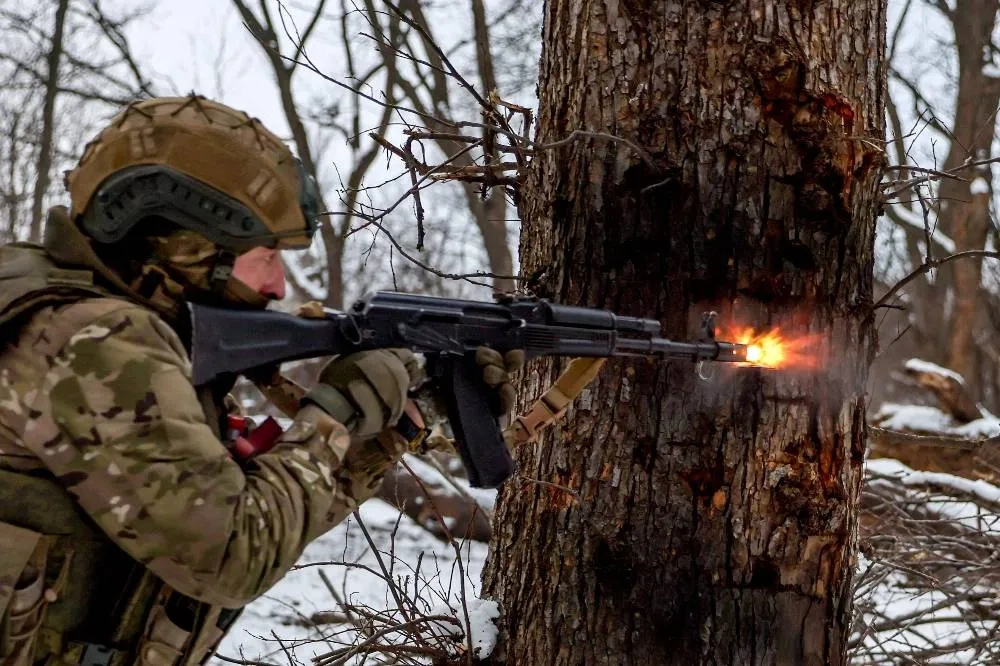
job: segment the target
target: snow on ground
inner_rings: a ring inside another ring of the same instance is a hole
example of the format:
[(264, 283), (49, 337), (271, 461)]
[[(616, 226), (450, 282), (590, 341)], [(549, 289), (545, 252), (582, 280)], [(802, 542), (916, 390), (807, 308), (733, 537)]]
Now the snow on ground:
[[(944, 665), (965, 664), (971, 666), (992, 666), (992, 655), (981, 655), (974, 647), (962, 648), (977, 634), (988, 636), (997, 629), (995, 620), (978, 618), (958, 600), (947, 594), (935, 590), (915, 589), (904, 574), (890, 572), (872, 591), (867, 604), (857, 604), (873, 631), (862, 639), (862, 648), (851, 662), (856, 665), (872, 663)], [(977, 593), (988, 593), (987, 588), (971, 588), (966, 591), (971, 596)], [(870, 570), (863, 565), (858, 575), (863, 575)], [(868, 563), (873, 568), (879, 565)]]
[(890, 403), (883, 403), (873, 418), (874, 423), (887, 430), (925, 434), (938, 434), (976, 440), (1000, 435), (1000, 421), (993, 415), (983, 410), (984, 414), (983, 418), (962, 424), (956, 424), (950, 415), (935, 407), (928, 406)]
[(851, 664), (896, 666), (904, 664), (993, 666), (998, 663), (1000, 620), (996, 600), (995, 540), (1000, 539), (1000, 517), (997, 513), (1000, 488), (986, 482), (942, 473), (918, 471), (892, 459), (876, 459), (867, 461), (867, 494), (881, 498), (875, 505), (876, 512), (863, 520), (876, 521), (862, 540), (871, 539), (876, 556), (859, 555), (855, 612), (859, 613), (851, 643), (858, 643)]
[[(337, 595), (348, 603), (380, 611), (394, 610), (397, 606), (381, 573), (381, 567), (357, 521), (352, 517), (310, 545), (301, 557), (296, 569), (287, 574), (270, 592), (248, 606), (235, 627), (229, 632), (218, 651), (222, 656), (287, 665), (292, 657), (297, 663), (309, 664), (314, 656), (358, 642), (356, 633), (348, 623), (315, 624), (309, 619), (318, 613), (336, 614), (342, 619), (343, 609), (321, 578), (321, 571), (331, 583)], [(392, 579), (401, 580), (412, 596), (419, 596), (426, 615), (445, 614), (457, 619), (455, 624), (442, 623), (438, 633), (448, 634), (448, 627), (465, 626), (465, 610), (461, 600), (464, 594), (472, 627), (473, 646), (483, 657), (494, 648), (497, 630), (491, 620), (500, 614), (495, 602), (479, 599), (481, 572), (487, 554), (487, 544), (473, 541), (460, 542), (462, 569), (457, 565), (454, 547), (434, 537), (396, 509), (376, 498), (363, 504), (359, 513), (387, 568), (391, 567)], [(416, 583), (414, 573), (419, 565), (421, 594), (412, 595)]]
[(975, 195), (988, 194), (990, 190), (989, 183), (981, 175), (971, 182), (969, 189), (971, 195)]
[[(352, 517), (309, 546), (298, 564), (273, 590), (249, 606), (219, 649), (221, 656), (284, 666), (292, 661), (309, 666), (313, 657), (360, 642), (356, 629), (344, 622), (341, 600), (380, 611), (393, 611), (397, 606), (380, 572), (380, 564), (357, 521)], [(969, 596), (994, 595), (981, 581), (961, 588), (961, 581), (943, 581), (929, 588), (900, 569), (860, 556), (857, 575), (862, 587), (857, 608), (866, 629), (853, 639), (859, 641), (852, 664), (906, 663), (906, 655), (920, 656), (925, 664), (991, 664), (995, 654), (984, 654), (963, 648), (975, 634), (989, 635), (1000, 628), (996, 620), (979, 605), (968, 602)], [(466, 642), (456, 631), (469, 615), (473, 645), (480, 655), (488, 655), (495, 645), (498, 608), (494, 602), (477, 598), (488, 545), (471, 541), (460, 543), (463, 571), (457, 566), (455, 548), (439, 540), (392, 507), (378, 500), (370, 500), (361, 507), (361, 517), (386, 567), (392, 567), (392, 578), (403, 580), (406, 589), (414, 589), (414, 571), (419, 567), (423, 613), (454, 618), (435, 623), (436, 632), (459, 651)], [(1000, 504), (1000, 487), (946, 474), (915, 471), (892, 459), (868, 461), (868, 475), (878, 483), (898, 483), (912, 502), (921, 502), (933, 513), (968, 529), (1000, 534), (1000, 521), (995, 512), (982, 506)], [(411, 459), (408, 464), (428, 480), (436, 471)], [(479, 503), (491, 508), (494, 496), (476, 490)], [(327, 622), (313, 622), (315, 614), (327, 614)], [(324, 573), (337, 596), (328, 589), (319, 572)], [(365, 664), (359, 656), (345, 664)], [(962, 593), (956, 596), (953, 583), (958, 583)], [(927, 494), (928, 484), (940, 490)], [(927, 655), (944, 649), (929, 660)], [(465, 591), (466, 607), (460, 602)]]
[(867, 468), (870, 473), (894, 477), (906, 486), (919, 486), (934, 485), (941, 486), (977, 497), (985, 502), (993, 504), (1000, 504), (1000, 488), (982, 480), (974, 480), (945, 473), (920, 471), (913, 470), (900, 462), (892, 459), (877, 459), (868, 461)]
[(427, 484), (441, 494), (448, 494), (450, 489), (455, 495), (460, 493), (472, 498), (480, 508), (484, 510), (489, 516), (494, 512), (497, 490), (489, 489), (472, 487), (466, 479), (455, 476), (447, 477), (440, 471), (417, 456), (406, 454), (403, 459), (408, 467)]

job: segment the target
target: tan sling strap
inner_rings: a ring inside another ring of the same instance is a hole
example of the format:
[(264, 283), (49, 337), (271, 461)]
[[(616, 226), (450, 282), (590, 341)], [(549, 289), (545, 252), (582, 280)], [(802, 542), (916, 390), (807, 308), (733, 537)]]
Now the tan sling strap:
[(515, 418), (511, 426), (514, 442), (521, 443), (532, 441), (540, 431), (562, 417), (568, 407), (595, 378), (605, 363), (606, 358), (573, 358), (567, 368), (526, 413)]

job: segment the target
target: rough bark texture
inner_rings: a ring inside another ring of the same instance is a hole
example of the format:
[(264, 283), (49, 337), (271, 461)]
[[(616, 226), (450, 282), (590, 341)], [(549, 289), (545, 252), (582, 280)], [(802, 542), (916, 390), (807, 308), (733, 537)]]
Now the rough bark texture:
[[(689, 363), (611, 362), (553, 435), (516, 453), (522, 478), (501, 491), (484, 585), (502, 607), (503, 658), (510, 664), (780, 664), (815, 666), (844, 663), (864, 440), (864, 383), (873, 348), (870, 318), (873, 240), (883, 125), (885, 4), (880, 0), (685, 2), (646, 3), (635, 0), (553, 0), (547, 3), (540, 80), (539, 141), (557, 141), (576, 128), (618, 135), (646, 149), (651, 164), (623, 143), (592, 138), (538, 154), (525, 191), (521, 251), (523, 270), (540, 296), (662, 319), (668, 337), (690, 336), (703, 309), (718, 309), (724, 319), (819, 336), (816, 372), (781, 372), (716, 367), (713, 382), (699, 381)], [(523, 396), (534, 396), (552, 378), (552, 367), (534, 364)], [(572, 488), (575, 497), (550, 484)]]

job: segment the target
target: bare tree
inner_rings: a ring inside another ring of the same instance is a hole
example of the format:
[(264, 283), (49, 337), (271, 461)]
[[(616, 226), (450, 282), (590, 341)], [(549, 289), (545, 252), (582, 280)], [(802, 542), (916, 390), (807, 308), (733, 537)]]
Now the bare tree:
[[(992, 157), (1000, 92), (1000, 77), (995, 63), (999, 52), (993, 40), (998, 18), (998, 5), (990, 0), (958, 0), (954, 3), (907, 0), (901, 2), (890, 48), (890, 75), (895, 93), (888, 106), (887, 122), (893, 139), (889, 145), (896, 168), (889, 174), (890, 182), (917, 183), (911, 187), (889, 186), (886, 212), (893, 225), (883, 225), (887, 236), (897, 240), (881, 243), (882, 248), (894, 248), (898, 255), (882, 265), (875, 278), (886, 290), (898, 273), (950, 254), (996, 248), (997, 228), (993, 215)], [(893, 301), (900, 309), (880, 313), (880, 337), (888, 343), (873, 368), (874, 405), (884, 399), (920, 396), (908, 392), (906, 385), (891, 381), (891, 373), (901, 360), (915, 355), (949, 366), (966, 377), (971, 389), (992, 409), (1000, 408), (1000, 359), (989, 335), (999, 320), (996, 296), (996, 266), (985, 265), (982, 255), (951, 263), (909, 284), (904, 295)], [(949, 34), (941, 46), (926, 50), (912, 35), (929, 22), (940, 24)]]
[(38, 160), (36, 170), (37, 177), (33, 195), (31, 223), (29, 238), (33, 241), (38, 241), (41, 237), (44, 199), (49, 187), (52, 158), (52, 148), (55, 118), (55, 107), (60, 75), (60, 61), (63, 55), (63, 39), (69, 0), (58, 0), (55, 12), (54, 24), (46, 62), (44, 96), (40, 142), (37, 153)]
[(1000, 570), (996, 553), (1000, 534), (1000, 487), (1000, 426), (995, 419), (984, 418), (963, 377), (953, 370), (912, 358), (903, 367), (901, 373), (924, 392), (934, 405), (884, 404), (873, 417), (865, 489), (862, 495), (860, 569), (855, 588), (856, 607), (851, 640), (852, 664), (929, 664), (933, 663), (994, 664), (1000, 656), (1000, 607), (996, 603), (996, 590), (1000, 582)]
[[(402, 127), (453, 128), (456, 115), (468, 110), (453, 101), (453, 88), (475, 89), (457, 70), (434, 34), (433, 23), (422, 4), (408, 0), (396, 4), (371, 0), (351, 4), (342, 0), (337, 9), (324, 2), (314, 4), (299, 22), (285, 4), (262, 2), (254, 9), (244, 0), (232, 0), (247, 28), (263, 48), (273, 71), (293, 140), (308, 170), (330, 190), (329, 179), (323, 180), (316, 148), (325, 142), (318, 133), (310, 134), (308, 125), (340, 135), (346, 140), (350, 155), (349, 168), (338, 167), (341, 194), (335, 210), (328, 195), (323, 199), (326, 207), (322, 236), (327, 256), (306, 261), (304, 278), (315, 273), (316, 263), (325, 263), (326, 303), (335, 307), (342, 305), (347, 267), (343, 258), (347, 239), (365, 229), (371, 232), (373, 239), (388, 234), (386, 227), (371, 224), (371, 217), (387, 215), (399, 206), (375, 202), (375, 187), (365, 184), (372, 167), (379, 163), (385, 139)], [(472, 183), (461, 184), (466, 211), (478, 230), (491, 275), (508, 276), (512, 273), (512, 259), (507, 234), (508, 203), (504, 194)], [(474, 70), (484, 95), (494, 92), (498, 79), (490, 42), (491, 24), (484, 2), (473, 0), (466, 6), (472, 35), (455, 49), (474, 47)], [(499, 160), (496, 152), (487, 145), (470, 152), (467, 145), (449, 138), (444, 131), (413, 139), (418, 150), (436, 150), (458, 167)], [(342, 71), (330, 71), (312, 55), (318, 25), (338, 31)], [(292, 75), (305, 69), (334, 84), (325, 98), (306, 102)], [(414, 199), (418, 220), (416, 250), (425, 251), (422, 201)], [(378, 56), (373, 59), (362, 55), (353, 34), (359, 31)], [(514, 287), (509, 277), (498, 277), (493, 288), (507, 292)], [(365, 265), (374, 247), (374, 239), (359, 265)], [(396, 228), (392, 236), (411, 238), (410, 233)], [(524, 8), (522, 2), (509, 2), (511, 12)], [(392, 253), (413, 257), (392, 244)], [(446, 259), (440, 244), (431, 251)], [(416, 262), (426, 268), (434, 259)]]
[(11, 4), (0, 8), (0, 76), (0, 117), (7, 127), (0, 140), (5, 161), (0, 173), (0, 189), (7, 220), (5, 234), (8, 239), (23, 237), (40, 239), (46, 204), (52, 194), (53, 185), (62, 181), (57, 175), (76, 159), (82, 141), (93, 133), (100, 122), (132, 100), (153, 92), (132, 54), (125, 28), (142, 16), (146, 8), (131, 6), (127, 11), (107, 12), (100, 0), (49, 0), (39, 3)]
[[(501, 489), (484, 586), (500, 603), (508, 664), (845, 664), (848, 654), (854, 552), (865, 440), (865, 383), (872, 345), (870, 313), (872, 251), (884, 137), (884, 2), (872, 1), (703, 3), (546, 2), (537, 141), (562, 146), (536, 154), (523, 191), (522, 271), (537, 294), (567, 303), (602, 307), (663, 320), (668, 337), (689, 335), (703, 309), (759, 326), (779, 325), (789, 334), (819, 333), (828, 344), (814, 348), (824, 370), (818, 373), (723, 373), (711, 384), (700, 383), (690, 366), (624, 362), (606, 365), (584, 402), (545, 440), (517, 452), (522, 477)], [(552, 378), (551, 366), (540, 364), (528, 372), (529, 396)], [(562, 143), (576, 129), (590, 134), (581, 140)]]

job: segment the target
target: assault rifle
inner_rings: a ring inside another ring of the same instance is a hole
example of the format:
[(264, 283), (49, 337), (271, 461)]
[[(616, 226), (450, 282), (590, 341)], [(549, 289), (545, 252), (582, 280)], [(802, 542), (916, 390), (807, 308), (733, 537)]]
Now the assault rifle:
[(502, 352), (523, 349), (527, 359), (543, 356), (584, 357), (649, 356), (695, 361), (747, 362), (747, 345), (715, 340), (714, 312), (704, 316), (700, 341), (674, 341), (660, 337), (659, 321), (618, 315), (609, 311), (555, 304), (543, 299), (506, 297), (492, 303), (381, 291), (357, 301), (347, 312), (325, 311), (321, 318), (305, 318), (273, 311), (245, 311), (190, 304), (193, 376), (195, 386), (224, 375), (242, 374), (292, 360), (401, 346), (425, 355), (427, 374), (444, 402), (456, 444), (474, 487), (496, 487), (514, 471), (498, 422), (499, 406), (494, 393), (486, 388), (473, 356), (477, 347), (485, 345)]

